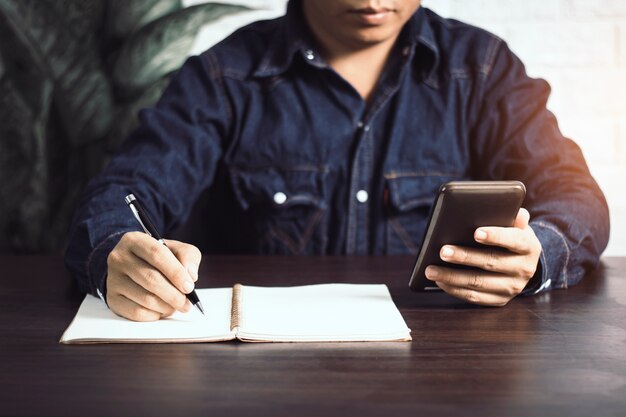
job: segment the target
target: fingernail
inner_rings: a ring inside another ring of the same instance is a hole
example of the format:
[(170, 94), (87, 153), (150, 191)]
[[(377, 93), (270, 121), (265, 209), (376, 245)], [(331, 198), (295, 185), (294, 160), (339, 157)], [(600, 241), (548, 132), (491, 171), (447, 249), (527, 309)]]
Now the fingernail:
[(475, 234), (475, 238), (478, 240), (484, 240), (487, 238), (487, 234), (485, 231), (478, 229)]
[(189, 312), (191, 310), (192, 306), (191, 302), (188, 300), (187, 299), (183, 307), (183, 311), (185, 312)]
[(430, 266), (426, 268), (426, 274), (427, 278), (434, 278), (438, 276), (439, 275), (439, 271), (437, 268)]
[(192, 281), (188, 280), (183, 282), (183, 290), (185, 293), (189, 293), (194, 289), (194, 285)]
[(445, 245), (441, 252), (441, 256), (444, 258), (449, 258), (453, 256), (454, 254), (454, 250), (451, 248)]

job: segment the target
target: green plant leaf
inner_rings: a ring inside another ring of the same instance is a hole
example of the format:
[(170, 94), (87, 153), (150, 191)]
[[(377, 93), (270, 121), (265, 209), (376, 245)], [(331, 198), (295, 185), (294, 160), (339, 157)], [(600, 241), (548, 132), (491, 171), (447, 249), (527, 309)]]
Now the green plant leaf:
[(52, 90), (51, 82), (45, 80), (33, 87), (37, 89), (41, 103), (35, 106), (41, 112), (33, 112), (30, 105), (23, 98), (9, 76), (5, 76), (0, 81), (0, 176), (3, 180), (0, 189), (0, 250), (12, 250), (35, 251), (41, 250), (42, 239), (45, 232), (45, 222), (48, 211), (48, 198), (45, 130), (48, 118), (49, 102)]
[[(0, 55), (0, 80), (4, 76), (5, 70), (4, 60), (1, 54)], [(0, 43), (0, 52), (2, 49), (2, 43)]]
[[(108, 79), (101, 66), (101, 61), (98, 55), (99, 48), (95, 36), (79, 35), (75, 32), (68, 30), (60, 7), (51, 7), (49, 2), (34, 0), (0, 0), (0, 13), (19, 41), (21, 47), (26, 49), (38, 68), (52, 80), (54, 85), (54, 101), (68, 140), (75, 144), (87, 143), (102, 138), (109, 128), (115, 107)], [(75, 13), (81, 13), (78, 8)]]
[(122, 38), (151, 22), (163, 16), (183, 8), (181, 0), (107, 0), (106, 5), (107, 9), (105, 23), (105, 27), (108, 33), (111, 38)]
[(116, 90), (120, 92), (120, 96), (128, 96), (150, 85), (163, 76), (179, 68), (187, 57), (200, 27), (221, 17), (232, 14), (251, 10), (243, 6), (213, 3), (189, 7), (170, 14), (150, 23), (133, 34), (123, 46), (114, 66), (113, 77)]

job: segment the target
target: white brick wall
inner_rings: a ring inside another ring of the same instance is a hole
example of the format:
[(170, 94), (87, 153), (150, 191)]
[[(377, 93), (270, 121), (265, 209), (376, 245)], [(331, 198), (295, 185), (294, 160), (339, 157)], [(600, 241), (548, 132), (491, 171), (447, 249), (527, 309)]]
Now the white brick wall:
[(559, 0), (527, 0), (521, 1), (503, 0), (499, 1), (489, 0), (423, 0), (421, 4), (436, 11), (446, 17), (453, 17), (463, 21), (474, 21), (478, 20), (487, 21), (495, 21), (502, 20), (511, 21), (532, 20), (534, 21), (552, 19), (559, 15)]
[(626, 2), (623, 0), (563, 0), (562, 2), (566, 17), (570, 17), (587, 19), (604, 18), (622, 18), (626, 17)]
[(615, 28), (603, 23), (592, 22), (581, 24), (577, 22), (561, 21), (538, 21), (530, 20), (526, 22), (520, 21), (507, 25), (504, 33), (497, 34), (507, 41), (530, 68), (543, 67), (567, 68), (572, 67), (604, 67), (615, 63), (615, 48), (614, 44)]
[[(585, 154), (592, 173), (607, 196), (611, 212), (612, 232), (606, 255), (626, 255), (626, 186), (620, 183), (626, 180), (626, 0), (423, 0), (423, 5), (444, 16), (458, 19), (484, 28), (503, 38), (526, 65), (528, 74), (546, 79), (552, 87), (552, 94), (548, 106), (556, 115), (563, 133), (577, 142)], [(202, 51), (240, 26), (254, 20), (278, 16), (284, 12), (286, 0), (220, 0), (225, 2), (249, 5), (263, 10), (239, 16), (224, 18), (219, 24), (204, 31), (198, 39), (193, 52)], [(186, 4), (200, 3), (207, 0), (185, 0)]]
[(617, 46), (618, 44), (617, 52), (618, 58), (617, 62), (622, 66), (626, 65), (626, 23), (621, 23), (617, 29), (618, 33)]

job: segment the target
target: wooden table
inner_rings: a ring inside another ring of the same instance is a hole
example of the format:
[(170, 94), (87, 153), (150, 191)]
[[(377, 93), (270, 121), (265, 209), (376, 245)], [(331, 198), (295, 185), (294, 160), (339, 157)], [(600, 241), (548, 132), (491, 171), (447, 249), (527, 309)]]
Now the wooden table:
[(234, 342), (222, 343), (155, 345), (58, 345), (58, 339), (74, 315), (82, 299), (59, 257), (17, 256), (0, 256), (0, 416), (134, 416), (279, 415), (310, 416), (331, 415), (437, 416), (441, 415), (484, 416), (626, 416), (626, 258), (606, 258), (602, 267), (577, 286), (534, 297), (516, 299), (504, 308), (484, 308), (467, 305), (443, 294), (412, 294), (406, 284), (413, 259), (405, 257), (204, 257), (199, 287), (245, 284), (284, 285), (328, 282), (386, 283), (412, 332), (413, 343), (258, 344)]

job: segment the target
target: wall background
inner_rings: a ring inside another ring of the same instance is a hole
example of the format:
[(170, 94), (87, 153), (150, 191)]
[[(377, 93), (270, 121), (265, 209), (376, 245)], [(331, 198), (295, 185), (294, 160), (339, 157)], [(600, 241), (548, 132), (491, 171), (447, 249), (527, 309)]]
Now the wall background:
[[(486, 29), (503, 38), (526, 65), (529, 75), (546, 79), (552, 87), (552, 94), (547, 107), (556, 114), (563, 134), (576, 141), (583, 150), (593, 175), (599, 183), (609, 202), (612, 228), (610, 242), (604, 255), (626, 255), (626, 137), (626, 0), (423, 0), (422, 4), (443, 16), (457, 19)], [(200, 32), (193, 49), (193, 53), (199, 53), (240, 26), (258, 19), (276, 17), (284, 12), (286, 0), (250, 0), (243, 3), (266, 10), (224, 18), (217, 24)], [(242, 4), (241, 1), (221, 0), (222, 2)], [(185, 4), (196, 4), (202, 1), (187, 0)]]

